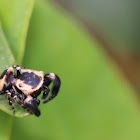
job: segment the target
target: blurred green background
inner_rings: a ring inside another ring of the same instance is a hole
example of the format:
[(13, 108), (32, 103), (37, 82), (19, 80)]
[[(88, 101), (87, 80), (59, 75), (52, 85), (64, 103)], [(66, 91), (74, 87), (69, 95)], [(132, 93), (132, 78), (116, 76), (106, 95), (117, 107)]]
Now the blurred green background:
[(140, 90), (140, 38), (139, 40), (140, 32), (140, 20), (139, 15), (140, 11), (139, 6), (140, 8), (140, 1), (134, 0), (133, 1), (129, 0), (74, 0), (52, 0), (55, 2), (66, 10), (70, 12), (83, 23), (88, 30), (90, 34), (92, 37), (97, 39), (110, 57), (113, 59), (122, 71), (125, 76), (134, 87), (137, 91), (139, 94)]
[(26, 115), (25, 111), (15, 103), (14, 104), (17, 112), (16, 117), (12, 116), (12, 111), (9, 106), (5, 96), (0, 96), (0, 107), (3, 111), (0, 112), (0, 140), (16, 140), (20, 139), (49, 140), (72, 140), (70, 139), (79, 140), (94, 140), (92, 139), (101, 140), (140, 140), (140, 117), (139, 106), (137, 96), (132, 84), (124, 76), (120, 68), (111, 57), (107, 54), (103, 45), (97, 38), (90, 35), (83, 23), (77, 20), (69, 13), (55, 4), (54, 2), (45, 0), (0, 0), (0, 18), (1, 22), (0, 39), (0, 70), (1, 72), (7, 67), (15, 63), (19, 64), (28, 68), (45, 71), (45, 73), (54, 72), (60, 76), (62, 83), (60, 91), (57, 97), (52, 101), (47, 104), (40, 104), (41, 116), (38, 118), (33, 115), (22, 118), (17, 118)]

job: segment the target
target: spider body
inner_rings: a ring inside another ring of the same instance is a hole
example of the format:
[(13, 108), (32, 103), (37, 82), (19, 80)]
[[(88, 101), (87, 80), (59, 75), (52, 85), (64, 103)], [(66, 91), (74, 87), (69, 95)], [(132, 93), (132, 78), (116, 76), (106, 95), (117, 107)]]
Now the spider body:
[(41, 88), (44, 82), (44, 73), (41, 71), (37, 71), (29, 69), (22, 69), (20, 73), (21, 73), (18, 77), (18, 78), (15, 83), (16, 87), (26, 95), (29, 96), (27, 95), (31, 95), (33, 94)]
[[(9, 104), (13, 110), (13, 113), (15, 113), (15, 111), (14, 107), (12, 103), (12, 99), (13, 99), (22, 107), (29, 112), (29, 113), (34, 114), (37, 116), (40, 116), (40, 111), (38, 107), (40, 103), (40, 100), (36, 98), (40, 95), (41, 91), (45, 91), (43, 93), (42, 99), (44, 100), (45, 98), (46, 100), (42, 103), (46, 103), (54, 98), (58, 93), (60, 86), (61, 82), (59, 78), (56, 74), (53, 73), (45, 74), (41, 71), (31, 70), (33, 69), (21, 68), (20, 66), (16, 65), (12, 66), (14, 67), (10, 67), (5, 70), (0, 77), (0, 94), (7, 94), (7, 98), (9, 102)], [(52, 92), (50, 97), (47, 100), (46, 98), (48, 97), (50, 91), (49, 86), (52, 81), (53, 83)]]

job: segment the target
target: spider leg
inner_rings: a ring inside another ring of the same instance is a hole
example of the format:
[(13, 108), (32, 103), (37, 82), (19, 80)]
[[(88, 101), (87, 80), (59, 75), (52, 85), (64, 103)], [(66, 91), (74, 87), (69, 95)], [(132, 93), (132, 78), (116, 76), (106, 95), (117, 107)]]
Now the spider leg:
[(0, 91), (0, 95), (1, 95), (5, 94), (5, 91)]
[(26, 106), (23, 101), (25, 99), (25, 95), (24, 97), (21, 91), (20, 95), (17, 91), (16, 87), (13, 86), (12, 88), (14, 89), (11, 89), (11, 91), (13, 94), (13, 98), (15, 101), (17, 103), (24, 109), (29, 113), (32, 114), (32, 110), (31, 112)]
[(19, 77), (21, 68), (19, 65), (13, 65), (13, 68), (17, 70), (17, 77)]
[(20, 70), (22, 68), (18, 65), (13, 65), (13, 69), (14, 68), (18, 70)]
[(53, 98), (57, 96), (60, 86), (61, 82), (59, 77), (53, 73), (48, 73), (50, 74), (46, 74), (44, 77), (44, 84), (47, 86), (49, 86), (52, 81), (53, 83), (52, 93), (51, 97), (44, 101), (43, 103), (46, 103), (53, 99)]
[(28, 96), (27, 97), (24, 101), (25, 106), (33, 112), (36, 116), (40, 116), (41, 112), (40, 114), (40, 111), (38, 107), (38, 103), (32, 98), (34, 97)]
[(50, 91), (49, 87), (45, 85), (42, 86), (46, 89), (45, 90), (42, 97), (40, 98), (42, 99), (46, 99), (47, 98)]
[(13, 111), (13, 114), (15, 114), (15, 110), (13, 105), (12, 102), (12, 96), (11, 98), (12, 93), (11, 92), (7, 92), (7, 98), (9, 102), (9, 104), (11, 107)]
[(33, 113), (23, 104), (23, 103), (18, 96), (19, 95), (15, 95), (13, 98), (21, 107), (31, 114)]
[(40, 104), (40, 100), (36, 98), (33, 99), (39, 107)]
[(42, 99), (46, 99), (48, 97), (49, 93), (49, 91), (44, 91), (43, 94), (44, 95), (40, 98)]

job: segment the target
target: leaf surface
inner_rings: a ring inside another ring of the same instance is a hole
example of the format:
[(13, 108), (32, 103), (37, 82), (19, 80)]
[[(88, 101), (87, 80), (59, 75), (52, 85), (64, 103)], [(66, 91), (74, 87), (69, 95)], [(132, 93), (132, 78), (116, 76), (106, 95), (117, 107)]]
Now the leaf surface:
[[(6, 68), (10, 67), (14, 64), (16, 63), (11, 51), (11, 50), (7, 41), (4, 34), (1, 25), (0, 27), (0, 73), (2, 73)], [(13, 115), (13, 112), (10, 106), (9, 105), (6, 95), (1, 95), (0, 98), (0, 109), (7, 113), (11, 115)], [(14, 116), (21, 117), (28, 115), (28, 113), (24, 111), (21, 107), (14, 102), (13, 103), (13, 104), (15, 108), (16, 112)]]
[(29, 22), (31, 15), (33, 7), (33, 0), (1, 0), (0, 3), (0, 20), (1, 20), (4, 31), (5, 34), (9, 44), (11, 48), (15, 58), (18, 64), (21, 64), (23, 56), (24, 56), (24, 51), (26, 38)]

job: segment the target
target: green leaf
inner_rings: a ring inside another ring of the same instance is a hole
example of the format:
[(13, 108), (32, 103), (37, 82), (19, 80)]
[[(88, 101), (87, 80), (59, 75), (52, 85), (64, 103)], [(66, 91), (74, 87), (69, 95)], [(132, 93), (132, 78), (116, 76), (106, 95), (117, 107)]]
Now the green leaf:
[[(6, 68), (14, 63), (15, 63), (15, 61), (12, 54), (7, 42), (4, 35), (0, 24), (0, 73), (4, 71), (3, 70), (7, 69)], [(1, 111), (0, 112), (0, 139), (5, 140), (9, 139), (10, 135), (6, 135), (9, 134), (10, 134), (11, 130), (11, 124), (13, 120), (11, 116), (8, 115)], [(10, 111), (8, 109), (8, 104), (7, 100), (5, 96), (0, 96), (0, 109), (5, 111), (6, 112)], [(4, 103), (5, 102), (7, 103)]]
[[(1, 55), (0, 68), (1, 68), (0, 71), (2, 73), (4, 69), (17, 63), (18, 61), (18, 64), (21, 64), (23, 55), (24, 55), (24, 51), (26, 36), (29, 22), (33, 7), (33, 0), (24, 0), (26, 1), (18, 0), (1, 0), (0, 3), (0, 18), (6, 37), (4, 35), (2, 29), (1, 30), (1, 36), (0, 40), (1, 46), (1, 50), (0, 57)], [(5, 94), (4, 96), (0, 96), (0, 101), (1, 99), (0, 105), (0, 109), (11, 115), (13, 115), (13, 113), (10, 106), (9, 107), (8, 101)], [(16, 114), (13, 116), (19, 117), (23, 117), (29, 115), (28, 113), (24, 111), (21, 107), (14, 102), (14, 106), (16, 110)], [(16, 62), (14, 60), (13, 55), (15, 56), (16, 60)], [(10, 45), (11, 50), (9, 48)], [(6, 39), (7, 36), (7, 41)]]
[(29, 22), (33, 7), (33, 0), (1, 0), (0, 3), (0, 19), (2, 23), (3, 28), (7, 39), (11, 48), (15, 58), (18, 64), (21, 64), (24, 53), (25, 42), (27, 33), (28, 26)]
[[(2, 112), (1, 110), (0, 113), (0, 139), (3, 140), (8, 140), (10, 137), (11, 130), (13, 118), (12, 117), (8, 115), (9, 114), (11, 115), (13, 115), (13, 112), (9, 105), (8, 101), (5, 95), (0, 95), (0, 109), (3, 110), (4, 112)], [(1, 73), (8, 67), (14, 64), (15, 62), (14, 58), (10, 49), (7, 41), (3, 32), (1, 25), (0, 26), (0, 73)], [(27, 115), (28, 115), (25, 111), (20, 109), (19, 106), (15, 106), (16, 112), (15, 116), (21, 117)]]
[(9, 140), (11, 135), (12, 124), (13, 120), (12, 116), (8, 115), (5, 113), (1, 111), (0, 112), (0, 139), (3, 140)]
[[(13, 56), (7, 41), (2, 30), (2, 28), (0, 25), (0, 73), (2, 73), (7, 67), (11, 67), (12, 65), (16, 63)], [(9, 105), (6, 95), (0, 95), (0, 109), (9, 114), (13, 116), (13, 111)], [(24, 111), (19, 105), (14, 102), (13, 103), (13, 104), (15, 108), (16, 112), (14, 116), (19, 117), (23, 117), (29, 115), (26, 111), (25, 113), (25, 109)]]
[[(16, 59), (19, 64), (22, 62), (22, 58), (24, 54), (25, 39), (26, 39), (27, 30), (32, 9), (33, 5), (33, 0), (27, 1), (11, 0), (1, 0), (0, 3), (0, 20), (4, 28), (3, 32), (2, 28), (0, 24), (0, 73), (2, 73), (7, 67), (11, 66), (16, 63), (14, 58), (13, 56), (13, 52)], [(10, 106), (9, 105), (6, 95), (1, 95), (0, 98), (0, 109), (4, 111), (5, 112), (0, 111), (0, 139), (2, 140), (6, 140), (10, 139), (10, 135), (12, 126), (13, 117), (13, 112)], [(19, 105), (14, 102), (13, 103), (16, 113), (14, 116), (19, 117), (23, 117), (29, 115), (26, 111), (22, 109)], [(5, 38), (4, 32), (7, 36)], [(10, 48), (9, 46), (10, 43)]]
[[(47, 104), (41, 104), (40, 107), (42, 115), (38, 118), (34, 116), (27, 117), (21, 120), (15, 118), (12, 134), (12, 139), (14, 140), (19, 138), (28, 140), (32, 138), (35, 140), (41, 139), (74, 140), (83, 140), (87, 139), (104, 140), (108, 139), (113, 140), (133, 140), (131, 139), (140, 140), (140, 135), (139, 131), (140, 127), (140, 115), (137, 106), (135, 97), (133, 96), (134, 92), (113, 63), (106, 57), (105, 53), (97, 43), (89, 37), (87, 33), (81, 28), (79, 23), (75, 22), (72, 18), (68, 18), (68, 15), (56, 7), (53, 7), (48, 1), (40, 0), (36, 0), (36, 1), (28, 32), (27, 43), (23, 64), (25, 66), (33, 69), (42, 70), (46, 73), (51, 72), (57, 73), (61, 77), (62, 84), (59, 95), (54, 100)], [(22, 135), (24, 131), (25, 135)]]
[(7, 41), (3, 32), (1, 25), (0, 26), (0, 71), (2, 74), (3, 70), (4, 70), (9, 66), (10, 66), (15, 63), (15, 60), (12, 54), (11, 49), (10, 49)]

